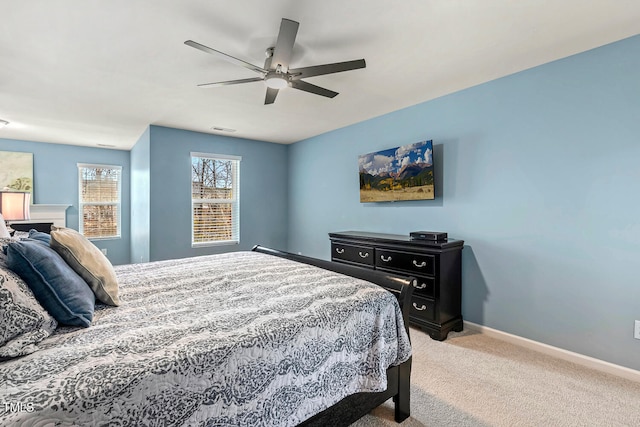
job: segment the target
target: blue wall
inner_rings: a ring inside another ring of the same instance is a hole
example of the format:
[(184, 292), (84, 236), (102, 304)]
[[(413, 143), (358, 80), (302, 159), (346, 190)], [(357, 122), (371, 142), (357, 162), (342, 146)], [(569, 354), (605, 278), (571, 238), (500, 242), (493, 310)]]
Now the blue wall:
[[(413, 230), (445, 231), (467, 243), (463, 253), (463, 315), (466, 320), (634, 369), (640, 369), (640, 341), (633, 339), (633, 321), (640, 318), (640, 286), (635, 264), (640, 258), (640, 199), (637, 195), (640, 182), (640, 78), (640, 36), (573, 56), (291, 145), (289, 155), (289, 251), (329, 259), (328, 232), (352, 229), (406, 234)], [(427, 139), (434, 140), (436, 201), (359, 204), (358, 155)]]
[(131, 171), (131, 246), (131, 262), (135, 263), (142, 262), (148, 262), (150, 258), (149, 250), (150, 246), (150, 130), (148, 127), (136, 143), (130, 153)]
[[(249, 250), (256, 244), (279, 248), (287, 248), (287, 216), (288, 188), (287, 175), (288, 147), (284, 145), (221, 136), (155, 126), (150, 127), (150, 261), (240, 250)], [(190, 152), (234, 155), (241, 156), (240, 203), (240, 244), (191, 248), (191, 171)]]
[[(122, 196), (122, 235), (121, 239), (93, 240), (97, 247), (108, 249), (108, 258), (115, 264), (185, 257), (239, 250), (250, 250), (256, 243), (285, 250), (287, 243), (287, 216), (288, 190), (287, 175), (288, 147), (284, 145), (239, 139), (154, 126), (149, 126), (141, 136), (131, 151), (112, 150), (68, 145), (0, 139), (0, 150), (30, 152), (34, 154), (34, 202), (41, 204), (69, 204), (67, 211), (67, 226), (78, 230), (78, 190), (77, 163), (91, 163), (121, 165), (123, 169)], [(241, 155), (241, 211), (240, 244), (208, 247), (191, 248), (190, 195), (190, 152)]]
[(78, 187), (78, 172), (77, 163), (87, 163), (117, 165), (122, 166), (122, 223), (121, 238), (117, 239), (93, 240), (98, 248), (106, 248), (108, 252), (107, 256), (113, 264), (130, 263), (130, 236), (129, 207), (130, 197), (129, 152), (125, 151), (67, 145), (4, 139), (0, 139), (0, 150), (5, 151), (33, 152), (34, 172), (34, 195), (33, 202), (37, 204), (67, 204), (71, 206), (66, 210), (67, 220), (67, 227), (78, 229), (79, 222), (78, 213), (79, 200)]

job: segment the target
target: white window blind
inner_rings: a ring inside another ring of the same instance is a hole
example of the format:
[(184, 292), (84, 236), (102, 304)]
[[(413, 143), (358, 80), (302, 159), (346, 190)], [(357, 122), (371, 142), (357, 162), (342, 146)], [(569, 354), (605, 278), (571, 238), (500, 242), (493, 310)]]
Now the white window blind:
[(192, 199), (191, 207), (192, 211), (192, 247), (239, 243), (240, 222), (239, 208), (239, 169), (241, 157), (200, 153), (191, 153)]
[(79, 178), (79, 232), (88, 238), (117, 238), (121, 236), (121, 187), (122, 167), (118, 166), (86, 164), (78, 164)]

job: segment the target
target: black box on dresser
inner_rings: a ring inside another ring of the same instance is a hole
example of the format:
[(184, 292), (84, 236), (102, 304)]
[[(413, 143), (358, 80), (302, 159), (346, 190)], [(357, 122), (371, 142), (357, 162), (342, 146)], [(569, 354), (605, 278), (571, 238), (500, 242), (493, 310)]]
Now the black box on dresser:
[(369, 269), (375, 269), (399, 275), (416, 277), (410, 313), (411, 325), (418, 326), (435, 340), (445, 340), (450, 330), (462, 332), (463, 322), (461, 311), (461, 254), (464, 244), (463, 240), (448, 239), (442, 240), (429, 240), (413, 239), (409, 236), (390, 234), (350, 231), (329, 233), (331, 244), (331, 261), (349, 264)]

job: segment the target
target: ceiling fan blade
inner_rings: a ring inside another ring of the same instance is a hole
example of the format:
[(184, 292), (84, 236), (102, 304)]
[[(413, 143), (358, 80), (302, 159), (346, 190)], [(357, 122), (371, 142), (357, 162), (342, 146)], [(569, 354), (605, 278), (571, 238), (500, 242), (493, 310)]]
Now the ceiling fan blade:
[(270, 88), (268, 86), (265, 98), (265, 105), (274, 103), (277, 95), (279, 91), (278, 89)]
[(327, 74), (342, 72), (366, 67), (366, 63), (364, 59), (336, 63), (292, 69), (289, 70), (292, 80), (296, 80), (309, 77)]
[(278, 65), (283, 66), (284, 70), (288, 69), (292, 51), (299, 25), (298, 22), (283, 18), (281, 22), (280, 28), (271, 63), (271, 69), (275, 70)]
[(309, 83), (301, 80), (292, 80), (291, 83), (291, 87), (300, 90), (327, 97), (329, 98), (333, 98), (338, 95), (338, 93), (315, 85)]
[(207, 88), (212, 87), (216, 87), (246, 83), (261, 81), (263, 81), (263, 77), (257, 77), (253, 78), (250, 78), (219, 82), (200, 84), (196, 85), (199, 87), (203, 87)]
[(267, 70), (264, 69), (247, 62), (224, 53), (201, 44), (188, 39), (184, 44), (200, 50), (207, 53), (218, 56), (230, 62), (235, 63), (253, 71), (263, 74), (267, 74)]

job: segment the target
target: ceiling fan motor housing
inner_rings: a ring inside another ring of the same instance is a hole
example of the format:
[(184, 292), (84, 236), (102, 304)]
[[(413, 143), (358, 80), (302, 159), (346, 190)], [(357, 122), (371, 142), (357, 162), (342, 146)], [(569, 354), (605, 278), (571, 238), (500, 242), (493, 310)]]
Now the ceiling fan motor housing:
[(278, 70), (273, 71), (269, 71), (265, 76), (264, 80), (267, 86), (274, 89), (281, 89), (286, 88), (289, 84), (289, 78), (287, 74), (283, 73)]

